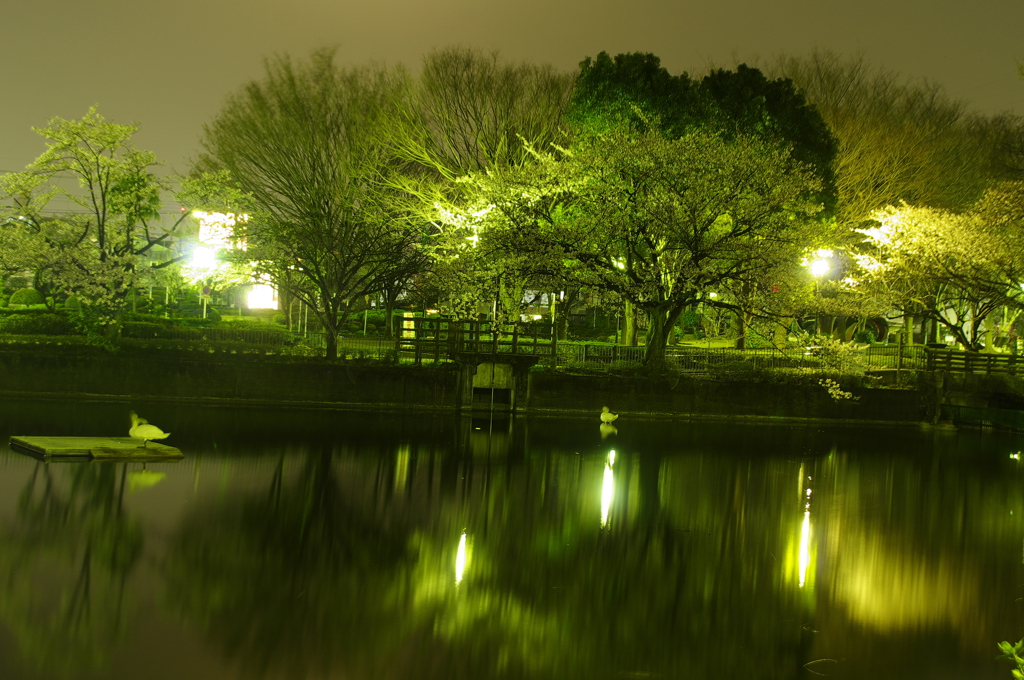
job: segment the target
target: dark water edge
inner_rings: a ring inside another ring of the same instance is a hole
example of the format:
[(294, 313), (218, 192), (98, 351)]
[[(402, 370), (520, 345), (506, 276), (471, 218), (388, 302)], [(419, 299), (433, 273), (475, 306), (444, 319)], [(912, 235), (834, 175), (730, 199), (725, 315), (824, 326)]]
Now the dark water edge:
[[(0, 442), (12, 435), (125, 435), (130, 407), (164, 429), (188, 458), (177, 464), (45, 463), (0, 448), (0, 678), (818, 678), (1010, 678), (1010, 666), (995, 659), (998, 641), (1023, 637), (1024, 478), (1014, 455), (1024, 446), (1016, 436), (897, 428), (815, 427), (742, 423), (619, 420), (616, 434), (602, 433), (597, 418), (476, 419), (391, 413), (204, 407), (158, 403), (0, 401)], [(468, 556), (461, 582), (454, 581), (463, 532)]]

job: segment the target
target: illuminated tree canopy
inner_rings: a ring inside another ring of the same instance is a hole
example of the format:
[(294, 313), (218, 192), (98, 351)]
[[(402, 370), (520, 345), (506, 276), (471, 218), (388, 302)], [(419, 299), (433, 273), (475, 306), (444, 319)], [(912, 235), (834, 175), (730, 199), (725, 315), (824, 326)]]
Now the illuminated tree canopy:
[(698, 303), (735, 309), (737, 304), (715, 297), (724, 289), (762, 285), (761, 275), (783, 261), (795, 261), (812, 216), (821, 208), (807, 198), (821, 186), (805, 166), (793, 160), (787, 150), (739, 134), (729, 142), (714, 134), (695, 132), (671, 141), (654, 129), (636, 133), (623, 126), (585, 139), (559, 155), (537, 152), (535, 164), (518, 169), (473, 176), (477, 210), (459, 224), (471, 224), (483, 246), (530, 260), (536, 269), (594, 289), (612, 291), (629, 300), (646, 313), (650, 322), (645, 363), (651, 370), (661, 370), (667, 333), (685, 307)]
[(386, 179), (393, 159), (381, 137), (398, 88), (388, 71), (377, 69), (339, 69), (330, 51), (319, 51), (307, 63), (297, 64), (284, 57), (267, 62), (265, 79), (252, 82), (232, 98), (205, 131), (202, 141), (207, 154), (200, 166), (227, 171), (232, 187), (246, 197), (251, 218), (247, 226), (248, 256), (317, 315), (325, 331), (328, 358), (336, 358), (338, 330), (354, 300), (377, 290), (415, 235), (389, 196)]
[[(55, 117), (35, 131), (47, 139), (48, 150), (33, 162), (26, 171), (0, 176), (0, 191), (14, 204), (5, 223), (4, 255), (0, 257), (5, 270), (33, 269), (39, 282), (53, 291), (77, 295), (89, 320), (89, 326), (114, 332), (127, 297), (138, 281), (137, 259), (172, 235), (153, 227), (158, 216), (163, 185), (151, 171), (158, 164), (153, 153), (137, 149), (131, 140), (138, 126), (110, 123), (93, 108), (79, 121)], [(63, 196), (75, 206), (71, 211), (50, 215), (49, 202), (55, 196)], [(68, 176), (79, 185), (77, 191), (66, 188)]]
[(880, 298), (892, 307), (914, 315), (922, 315), (940, 325), (968, 349), (978, 350), (986, 346), (986, 331), (994, 329), (986, 324), (994, 312), (1006, 307), (1018, 314), (1024, 300), (1024, 256), (1019, 245), (1024, 235), (1024, 183), (1012, 182), (990, 190), (971, 210), (959, 213), (906, 205), (888, 207), (873, 214), (874, 226), (858, 230), (866, 238), (861, 251), (855, 258), (858, 265), (848, 282), (854, 294)]

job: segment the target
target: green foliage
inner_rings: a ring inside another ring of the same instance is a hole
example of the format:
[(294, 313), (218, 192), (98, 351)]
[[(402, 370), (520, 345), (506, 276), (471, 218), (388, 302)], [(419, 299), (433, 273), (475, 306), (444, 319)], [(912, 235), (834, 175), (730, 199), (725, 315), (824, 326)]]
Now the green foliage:
[(1017, 667), (1012, 670), (1014, 680), (1024, 680), (1024, 638), (1016, 643), (1011, 643), (1005, 640), (998, 645), (1002, 658), (1012, 663)]
[(122, 317), (122, 322), (143, 322), (170, 326), (174, 321), (161, 315), (142, 312), (126, 312)]
[(39, 291), (29, 288), (16, 290), (10, 297), (9, 303), (15, 305), (42, 305), (45, 301), (43, 296)]
[[(132, 138), (138, 127), (107, 122), (93, 106), (80, 121), (54, 117), (35, 131), (45, 138), (47, 149), (23, 172), (0, 175), (0, 197), (11, 199), (17, 207), (16, 218), (7, 221), (10, 227), (0, 259), (0, 270), (33, 270), (38, 287), (47, 294), (75, 293), (83, 308), (75, 318), (78, 324), (92, 324), (94, 334), (112, 333), (129, 295), (138, 283), (138, 257), (164, 241), (169, 234), (155, 235), (153, 222), (158, 219), (163, 185), (151, 170), (158, 163), (152, 153), (135, 148)], [(58, 194), (75, 206), (74, 211), (56, 215), (47, 203)]]
[(874, 328), (865, 328), (859, 329), (854, 333), (853, 340), (858, 343), (873, 343), (878, 341)]
[(804, 96), (789, 79), (768, 79), (760, 70), (741, 64), (733, 71), (718, 69), (705, 76), (700, 84), (701, 92), (713, 103), (715, 126), (729, 134), (747, 134), (769, 141), (781, 141), (790, 146), (794, 158), (812, 167), (817, 178), (823, 183), (823, 195), (831, 211), (835, 206), (836, 198), (834, 162), (838, 151), (838, 142), (816, 107), (806, 101)]
[(42, 313), (0, 316), (0, 333), (19, 335), (41, 335), (58, 336), (75, 334), (76, 329), (73, 323), (65, 316), (51, 313)]
[[(793, 160), (787, 150), (752, 137), (737, 136), (729, 140), (708, 132), (695, 132), (671, 141), (653, 129), (637, 133), (622, 125), (600, 135), (583, 138), (566, 154), (537, 154), (537, 163), (512, 171), (473, 176), (474, 202), (463, 212), (448, 215), (452, 241), (465, 243), (471, 226), (481, 234), (478, 250), (496, 258), (514, 259), (535, 276), (556, 276), (570, 284), (626, 299), (648, 316), (646, 365), (654, 371), (661, 370), (667, 336), (682, 310), (699, 305), (733, 311), (735, 306), (722, 291), (771, 290), (772, 280), (795, 267), (804, 243), (818, 229), (813, 217), (821, 208), (807, 197), (821, 186), (804, 165)], [(764, 315), (772, 314), (768, 299), (746, 303), (765, 305)]]
[(387, 140), (393, 109), (404, 85), (398, 76), (382, 68), (346, 69), (336, 67), (332, 50), (320, 50), (305, 64), (283, 57), (267, 60), (264, 78), (249, 83), (229, 100), (214, 120), (204, 128), (202, 168), (221, 170), (227, 188), (242, 194), (251, 210), (247, 230), (247, 259), (313, 312), (327, 332), (326, 357), (336, 357), (336, 336), (339, 313), (355, 299), (377, 292), (418, 238), (421, 225), (409, 223), (399, 197), (384, 177), (390, 174), (395, 156)]
[(586, 58), (580, 65), (580, 71), (566, 117), (578, 130), (600, 133), (620, 122), (625, 122), (635, 129), (641, 129), (657, 119), (668, 137), (678, 137), (708, 118), (708, 106), (696, 83), (685, 74), (673, 76), (661, 66), (659, 57), (648, 53), (617, 54), (614, 58), (602, 51), (594, 59)]
[(818, 111), (788, 79), (769, 79), (759, 70), (742, 64), (733, 71), (718, 68), (697, 82), (685, 73), (674, 76), (661, 66), (659, 57), (649, 53), (618, 54), (614, 58), (602, 51), (596, 58), (582, 61), (575, 89), (566, 118), (580, 133), (601, 134), (622, 121), (637, 132), (654, 124), (667, 138), (675, 139), (699, 129), (718, 132), (727, 137), (744, 135), (791, 147), (793, 158), (810, 166), (823, 188), (821, 195), (830, 209), (835, 207), (835, 176), (833, 165), (838, 149), (838, 142)]

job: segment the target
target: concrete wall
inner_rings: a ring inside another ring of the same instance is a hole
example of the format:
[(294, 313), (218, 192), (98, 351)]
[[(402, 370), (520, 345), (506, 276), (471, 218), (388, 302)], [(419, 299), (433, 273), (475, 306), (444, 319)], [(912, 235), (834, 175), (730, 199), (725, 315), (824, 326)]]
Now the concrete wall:
[(606, 405), (617, 412), (716, 416), (746, 416), (787, 419), (833, 419), (890, 422), (919, 422), (924, 415), (917, 391), (880, 389), (858, 390), (858, 401), (834, 401), (821, 386), (794, 386), (737, 382), (720, 382), (690, 378), (659, 380), (632, 378), (557, 376), (536, 372), (531, 374), (529, 403), (532, 409), (543, 410), (579, 409), (596, 414)]
[[(440, 368), (365, 366), (236, 357), (109, 354), (104, 352), (31, 350), (0, 350), (0, 393), (56, 396), (93, 395), (125, 398), (142, 397), (187, 401), (212, 399), (242, 402), (409, 408), (450, 411), (469, 408), (476, 372), (460, 372), (456, 365)], [(523, 371), (516, 371), (514, 406), (518, 412), (563, 412), (598, 413), (605, 404), (615, 411), (667, 415), (748, 416), (787, 419), (835, 419), (892, 422), (916, 422), (927, 419), (920, 394), (916, 391), (879, 389), (860, 391), (859, 402), (834, 402), (823, 388), (689, 379), (658, 380), (604, 376), (577, 376)], [(934, 400), (933, 389), (922, 392)]]
[(176, 400), (211, 399), (265, 402), (303, 402), (360, 405), (392, 405), (456, 411), (459, 406), (459, 384), (457, 368), (365, 367), (319, 362), (291, 362), (233, 357), (228, 359), (150, 355), (144, 356), (18, 351), (0, 351), (0, 392), (9, 393), (100, 395), (126, 397), (162, 397)]

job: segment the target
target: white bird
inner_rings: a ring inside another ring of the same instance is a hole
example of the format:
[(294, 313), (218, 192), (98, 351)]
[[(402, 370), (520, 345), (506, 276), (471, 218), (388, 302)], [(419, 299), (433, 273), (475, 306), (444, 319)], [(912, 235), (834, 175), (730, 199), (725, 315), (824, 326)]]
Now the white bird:
[(610, 411), (609, 407), (604, 406), (601, 413), (600, 418), (601, 422), (605, 424), (610, 424), (616, 420), (619, 416), (619, 414)]
[(132, 425), (129, 431), (129, 436), (133, 438), (143, 440), (145, 448), (149, 440), (165, 439), (171, 433), (165, 433), (158, 427), (151, 424), (145, 419), (139, 417), (133, 410), (130, 414)]

